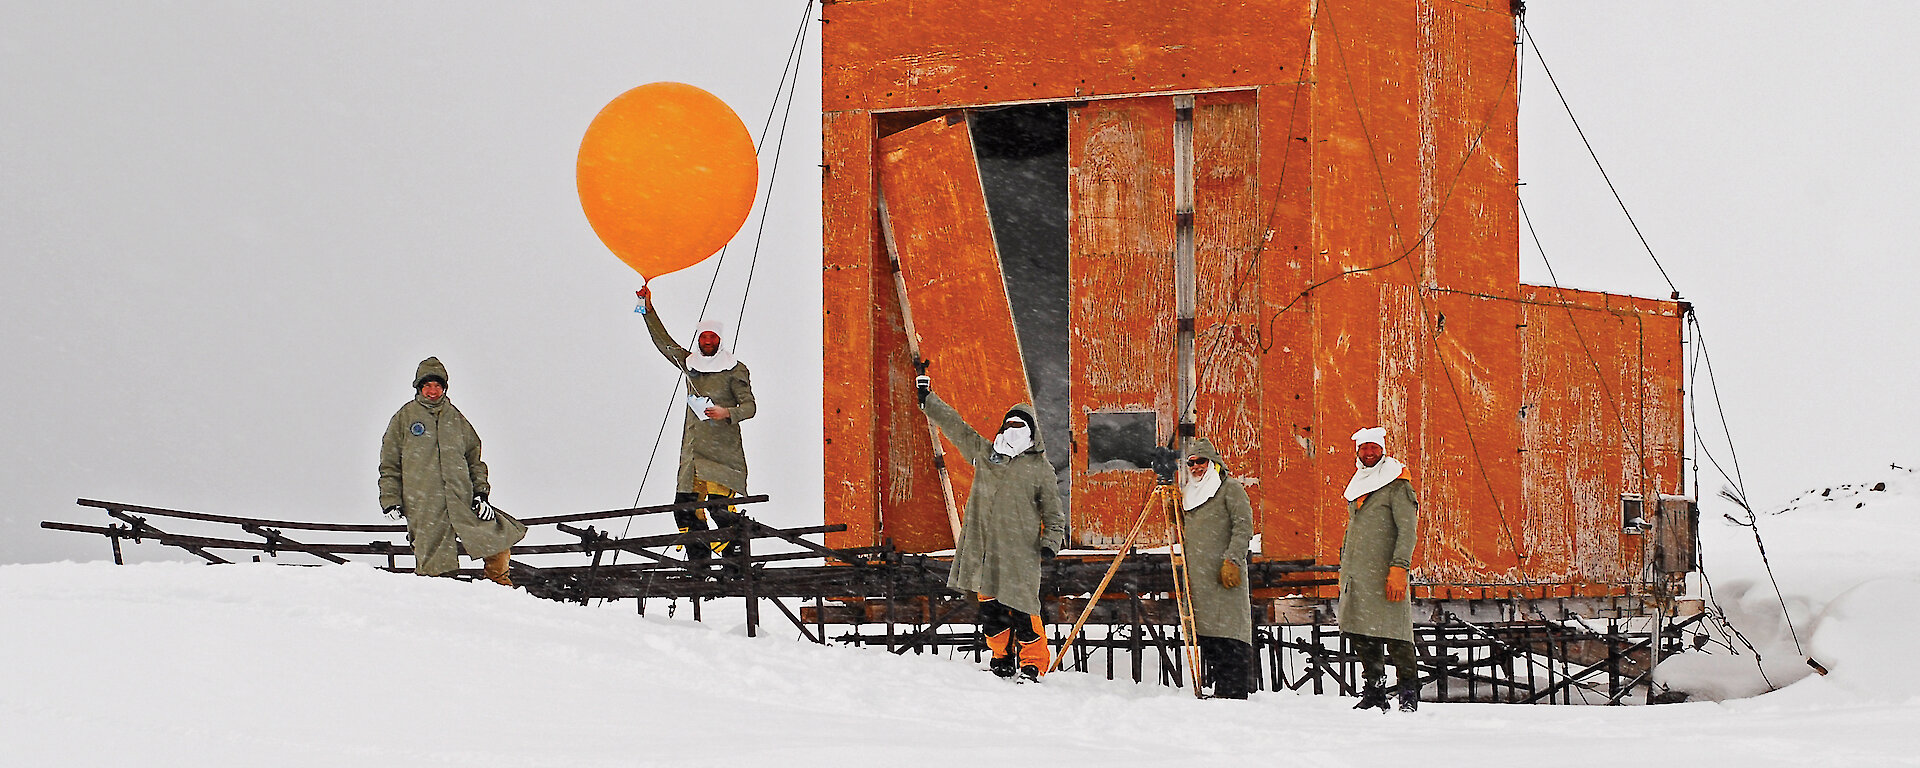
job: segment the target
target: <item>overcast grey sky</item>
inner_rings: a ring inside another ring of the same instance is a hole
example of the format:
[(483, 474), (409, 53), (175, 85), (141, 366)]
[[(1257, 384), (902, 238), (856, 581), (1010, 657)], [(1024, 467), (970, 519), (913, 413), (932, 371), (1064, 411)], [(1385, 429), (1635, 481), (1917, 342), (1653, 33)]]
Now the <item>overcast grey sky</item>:
[[(630, 87), (662, 79), (694, 83), (722, 97), (758, 134), (804, 5), (792, 0), (530, 4), (412, 3), (32, 3), (0, 2), (0, 249), (6, 265), (0, 408), (0, 562), (103, 558), (104, 542), (37, 529), (39, 519), (100, 520), (71, 504), (82, 496), (235, 514), (323, 520), (372, 520), (376, 441), (420, 358), (436, 354), (450, 367), (451, 395), (484, 436), (500, 505), (525, 515), (619, 507), (632, 503), (674, 381), (631, 311), (635, 275), (601, 247), (580, 213), (572, 173), (580, 134), (603, 103)], [(1911, 384), (1917, 377), (1908, 220), (1920, 158), (1910, 139), (1920, 4), (1534, 1), (1528, 22), (1608, 169), (1681, 291), (1701, 309), (1751, 490), (1763, 506), (1890, 462), (1920, 463)], [(754, 490), (772, 495), (771, 522), (801, 524), (819, 520), (818, 26), (814, 24), (738, 353), (754, 370), (762, 414), (746, 426)], [(1537, 61), (1528, 60), (1523, 101), (1522, 188), (1563, 285), (1656, 296), (1668, 293), (1570, 131)], [(656, 281), (662, 315), (676, 334), (692, 328), (711, 269), (705, 265)], [(725, 264), (711, 314), (733, 322), (759, 208)], [(667, 501), (675, 441), (669, 436), (643, 502)], [(1535, 283), (1547, 278), (1529, 243), (1522, 272)]]

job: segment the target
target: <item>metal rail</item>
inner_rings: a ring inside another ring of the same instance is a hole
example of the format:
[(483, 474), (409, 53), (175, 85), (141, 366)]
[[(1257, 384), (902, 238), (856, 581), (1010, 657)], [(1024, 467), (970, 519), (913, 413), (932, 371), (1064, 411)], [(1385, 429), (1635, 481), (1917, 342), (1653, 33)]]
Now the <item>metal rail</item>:
[[(512, 576), (532, 596), (563, 601), (632, 599), (643, 614), (650, 600), (689, 601), (697, 620), (703, 600), (743, 598), (749, 634), (761, 632), (760, 602), (769, 600), (802, 640), (885, 647), (894, 653), (972, 655), (977, 661), (984, 652), (972, 598), (945, 586), (950, 563), (943, 558), (898, 552), (887, 546), (832, 548), (807, 538), (842, 526), (775, 528), (744, 515), (735, 528), (620, 538), (585, 522), (690, 509), (757, 504), (766, 496), (526, 518), (522, 522), (573, 542), (515, 546)], [(1579, 621), (1576, 613), (1550, 620), (1539, 610), (1511, 610), (1512, 621), (1470, 620), (1436, 607), (1433, 622), (1417, 625), (1415, 646), (1428, 700), (1552, 703), (1619, 703), (1637, 690), (1658, 701), (1648, 682), (1651, 652), (1679, 653), (1698, 616), (1642, 630), (1611, 619), (1603, 630)], [(1167, 559), (1067, 553), (1043, 565), (1042, 606), (1061, 669), (1184, 687), (1200, 673), (1184, 655), (1191, 631), (1183, 631), (1173, 593), (1176, 575)], [(106, 537), (120, 563), (124, 542), (153, 543), (187, 551), (210, 563), (225, 563), (239, 555), (301, 554), (332, 565), (370, 557), (388, 571), (411, 571), (398, 558), (412, 556), (405, 541), (368, 540), (372, 535), (405, 533), (405, 526), (316, 523), (232, 516), (84, 499), (79, 505), (108, 513), (107, 525), (45, 521), (42, 528)], [(1332, 625), (1332, 600), (1311, 599), (1268, 616), (1266, 600), (1255, 600), (1254, 690), (1298, 690), (1349, 695), (1357, 689), (1358, 659)], [(1336, 566), (1297, 559), (1252, 561), (1245, 576), (1254, 589), (1294, 592), (1335, 583)], [(713, 542), (739, 542), (739, 555), (691, 561), (678, 552), (706, 550)], [(286, 531), (361, 534), (352, 541), (313, 541)], [(195, 532), (156, 527), (154, 519), (171, 519), (214, 529)], [(642, 561), (609, 566), (603, 556), (611, 551), (639, 554)], [(1068, 649), (1066, 628), (1083, 613), (1083, 633)], [(479, 579), (478, 569), (465, 569), (457, 577)], [(522, 556), (555, 559), (534, 566)]]

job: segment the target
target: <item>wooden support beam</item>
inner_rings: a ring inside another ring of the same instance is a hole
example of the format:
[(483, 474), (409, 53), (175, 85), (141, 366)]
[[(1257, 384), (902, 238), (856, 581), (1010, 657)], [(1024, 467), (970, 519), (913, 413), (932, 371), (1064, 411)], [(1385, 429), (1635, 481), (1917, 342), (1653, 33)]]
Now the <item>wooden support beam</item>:
[[(241, 526), (243, 530), (266, 539), (270, 544), (274, 544), (283, 549), (306, 552), (326, 561), (338, 564), (348, 563), (346, 559), (291, 539), (285, 536), (278, 530), (248, 523)], [(268, 550), (271, 555), (274, 550)]]
[[(109, 510), (109, 515), (128, 523), (132, 526), (135, 540), (140, 541), (145, 531), (160, 536), (175, 538), (147, 522), (145, 518), (129, 514), (116, 510)], [(202, 557), (212, 564), (228, 564), (228, 561), (209, 552), (201, 546), (185, 543), (177, 543), (162, 541)]]
[[(281, 529), (344, 532), (406, 532), (405, 524), (344, 524), (278, 520), (212, 514), (82, 498), (76, 500), (76, 504), (108, 511), (238, 525), (251, 524)], [(524, 518), (520, 522), (531, 526), (663, 513), (681, 510), (751, 504), (768, 501), (769, 496), (757, 495), (624, 509)]]
[(823, 644), (797, 615), (792, 611), (777, 597), (768, 596), (768, 598), (796, 627), (808, 641), (818, 644)]

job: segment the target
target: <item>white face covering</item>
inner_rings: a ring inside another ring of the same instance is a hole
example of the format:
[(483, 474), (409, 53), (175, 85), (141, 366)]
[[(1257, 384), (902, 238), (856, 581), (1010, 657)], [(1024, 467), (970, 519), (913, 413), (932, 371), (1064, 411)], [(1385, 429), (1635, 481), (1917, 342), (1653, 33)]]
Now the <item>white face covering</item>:
[(1342, 495), (1348, 500), (1352, 501), (1381, 488), (1399, 477), (1406, 469), (1404, 464), (1391, 456), (1383, 456), (1373, 467), (1367, 467), (1356, 457), (1356, 471)]
[(1185, 476), (1187, 481), (1183, 489), (1183, 510), (1193, 510), (1215, 496), (1221, 487), (1222, 479), (1218, 464), (1209, 462), (1206, 473), (1199, 479), (1193, 479), (1190, 474)]
[(997, 435), (994, 441), (994, 452), (1003, 455), (1011, 457), (1022, 454), (1033, 446), (1031, 428), (1024, 426), (1006, 429)]
[(700, 351), (698, 340), (703, 333), (711, 332), (720, 337), (723, 345), (725, 343), (724, 324), (718, 321), (703, 321), (696, 325), (686, 364), (689, 371), (704, 373), (716, 373), (731, 369), (736, 363), (729, 350), (723, 347), (717, 349), (713, 355), (705, 355)]

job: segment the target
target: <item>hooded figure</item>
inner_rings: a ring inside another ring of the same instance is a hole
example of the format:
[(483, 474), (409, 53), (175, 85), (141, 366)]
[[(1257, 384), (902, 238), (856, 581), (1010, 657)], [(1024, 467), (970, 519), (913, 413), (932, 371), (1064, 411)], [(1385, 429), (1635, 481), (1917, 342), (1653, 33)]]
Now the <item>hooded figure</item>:
[(1050, 557), (1064, 545), (1066, 523), (1052, 466), (1046, 460), (1034, 409), (1028, 404), (1016, 405), (1002, 420), (1001, 429), (991, 440), (977, 432), (948, 404), (929, 392), (921, 403), (925, 412), (974, 470), (962, 526), (947, 583), (952, 588), (975, 593), (980, 600), (981, 628), (994, 652), (993, 670), (1004, 678), (1015, 675), (1014, 661), (1017, 652), (1020, 674), (1036, 680), (1048, 666), (1049, 651), (1042, 632), (1039, 593), (1042, 557)]
[(1252, 511), (1244, 487), (1228, 479), (1223, 460), (1208, 439), (1193, 439), (1188, 450), (1182, 500), (1187, 564), (1189, 568), (1195, 628), (1216, 698), (1246, 698), (1250, 672), (1252, 629), (1250, 589), (1246, 578), (1249, 546), (1252, 535)]
[(416, 397), (401, 407), (390, 420), (382, 439), (378, 488), (382, 508), (405, 517), (418, 575), (443, 575), (457, 570), (459, 547), (469, 556), (483, 560), (483, 573), (489, 579), (509, 586), (510, 547), (525, 537), (525, 526), (503, 513), (497, 513), (485, 502), (490, 491), (487, 468), (481, 457), (481, 442), (472, 426), (444, 394), (448, 380), (445, 368), (435, 357), (420, 362), (413, 381)]
[[(649, 310), (644, 316), (649, 333), (659, 352), (677, 368), (685, 371), (689, 403), (685, 412), (676, 485), (675, 503), (743, 495), (747, 492), (747, 469), (740, 424), (757, 413), (748, 367), (736, 361), (724, 346), (724, 326), (716, 320), (697, 324), (690, 349), (673, 341), (656, 312), (651, 309), (650, 291), (641, 292)], [(683, 510), (674, 512), (680, 532), (708, 530), (704, 510)], [(738, 522), (734, 509), (715, 510), (715, 519), (723, 528)], [(695, 547), (688, 554), (696, 560), (708, 557), (711, 551)], [(728, 546), (714, 541), (711, 553), (727, 553)], [(701, 398), (702, 411), (696, 413), (693, 403)]]
[(1349, 506), (1349, 517), (1341, 552), (1337, 622), (1362, 659), (1365, 683), (1359, 708), (1387, 708), (1383, 655), (1391, 654), (1396, 668), (1401, 710), (1410, 711), (1417, 706), (1419, 687), (1413, 644), (1411, 602), (1407, 598), (1407, 573), (1417, 538), (1418, 504), (1404, 464), (1384, 453), (1384, 429), (1376, 427), (1356, 432), (1356, 471), (1344, 494)]

